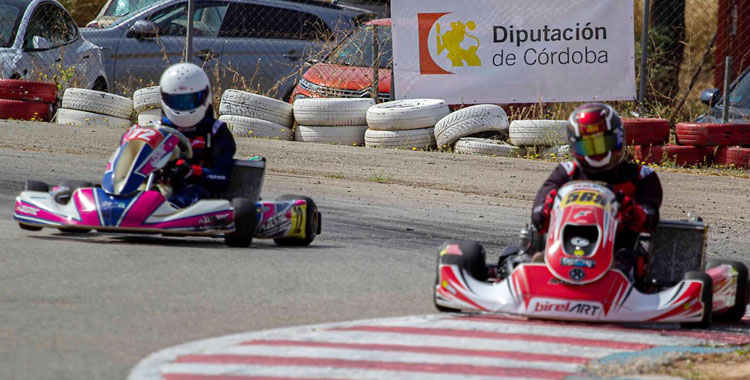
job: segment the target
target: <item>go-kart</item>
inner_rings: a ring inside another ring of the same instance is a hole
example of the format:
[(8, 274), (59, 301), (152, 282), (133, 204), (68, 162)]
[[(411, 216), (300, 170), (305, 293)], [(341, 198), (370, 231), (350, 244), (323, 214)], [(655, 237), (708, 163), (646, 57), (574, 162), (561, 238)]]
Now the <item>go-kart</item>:
[[(618, 225), (618, 197), (605, 185), (592, 182), (574, 181), (559, 189), (551, 214), (547, 237), (538, 239), (544, 260), (527, 260), (510, 265), (508, 260), (495, 266), (486, 264), (485, 249), (478, 242), (455, 240), (446, 242), (440, 247), (434, 291), (434, 301), (438, 310), (450, 312), (469, 310), (515, 314), (535, 318), (603, 322), (679, 322), (684, 327), (708, 327), (713, 320), (737, 321), (743, 317), (748, 301), (748, 269), (744, 263), (728, 260), (709, 260), (704, 271), (699, 271), (704, 262), (705, 226), (700, 222), (664, 222), (665, 228), (656, 228), (661, 237), (642, 236), (638, 244), (657, 246), (666, 236), (682, 233), (673, 226), (688, 227), (699, 234), (689, 248), (682, 247), (680, 252), (661, 252), (663, 257), (691, 264), (699, 270), (680, 273), (677, 279), (663, 273), (659, 279), (659, 268), (649, 271), (653, 277), (639, 283), (615, 267), (614, 243)], [(651, 247), (645, 249), (656, 262), (660, 254)], [(678, 245), (674, 241), (669, 244), (661, 244), (661, 250), (668, 251), (665, 247)], [(672, 263), (667, 272), (680, 267), (680, 263)], [(690, 238), (678, 237), (683, 245)], [(533, 246), (534, 239), (527, 239), (527, 246)]]
[(277, 245), (296, 246), (308, 246), (321, 231), (321, 215), (312, 199), (303, 196), (285, 195), (274, 201), (259, 201), (265, 170), (265, 158), (257, 157), (247, 160), (236, 160), (227, 191), (216, 199), (202, 200), (182, 209), (167, 200), (173, 190), (168, 181), (165, 172), (179, 158), (190, 159), (193, 153), (190, 142), (183, 134), (173, 128), (157, 125), (147, 127), (135, 125), (123, 135), (120, 146), (109, 161), (100, 186), (82, 181), (65, 181), (51, 188), (48, 184), (40, 181), (27, 181), (25, 190), (16, 198), (14, 216), (23, 230), (40, 230), (46, 227), (57, 228), (63, 231), (85, 233), (89, 231), (194, 236), (223, 236), (227, 245), (234, 247), (248, 247), (254, 238), (273, 238)]

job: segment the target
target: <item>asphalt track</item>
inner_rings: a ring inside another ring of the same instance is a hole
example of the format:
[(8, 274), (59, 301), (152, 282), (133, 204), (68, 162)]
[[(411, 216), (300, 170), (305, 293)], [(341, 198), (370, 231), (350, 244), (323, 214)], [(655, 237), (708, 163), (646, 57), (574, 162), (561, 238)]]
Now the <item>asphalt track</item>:
[[(206, 338), (282, 327), (434, 313), (431, 296), (437, 246), (447, 238), (471, 238), (481, 241), (492, 253), (515, 241), (518, 229), (527, 221), (529, 190), (537, 186), (553, 164), (415, 152), (386, 152), (369, 149), (258, 141), (240, 143), (242, 153), (256, 152), (269, 157), (269, 169), (262, 196), (269, 198), (288, 192), (313, 196), (323, 213), (324, 233), (307, 249), (278, 248), (270, 242), (256, 241), (250, 249), (229, 249), (220, 240), (126, 236), (65, 234), (52, 229), (34, 233), (20, 230), (12, 219), (12, 201), (28, 178), (54, 183), (64, 179), (99, 180), (107, 158), (121, 130), (94, 127), (81, 129), (29, 123), (0, 126), (0, 204), (0, 266), (0, 379), (50, 379), (125, 378), (139, 360), (163, 348)], [(701, 200), (689, 199), (669, 213), (695, 206), (705, 212), (732, 207), (738, 214), (727, 216), (708, 241), (725, 257), (743, 258), (748, 237), (730, 232), (745, 229), (744, 204), (735, 201), (744, 197), (747, 180), (717, 179), (705, 180), (723, 191), (714, 197), (703, 195), (701, 176), (665, 176), (665, 183), (683, 192), (696, 191)], [(497, 188), (496, 179), (473, 176), (487, 166), (503, 168), (503, 185), (525, 189), (520, 195)], [(372, 172), (384, 177), (387, 183), (372, 183)], [(442, 178), (436, 170), (415, 170), (422, 167), (447, 170)], [(455, 182), (468, 191), (456, 191)], [(431, 184), (424, 178), (439, 178)], [(491, 189), (486, 194), (475, 189)]]

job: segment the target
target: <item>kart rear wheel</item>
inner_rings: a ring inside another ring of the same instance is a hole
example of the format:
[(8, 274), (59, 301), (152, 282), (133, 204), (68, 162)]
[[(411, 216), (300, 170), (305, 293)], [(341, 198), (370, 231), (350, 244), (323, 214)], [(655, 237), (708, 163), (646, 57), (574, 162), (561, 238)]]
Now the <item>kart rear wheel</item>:
[(25, 190), (28, 191), (32, 191), (49, 192), (49, 185), (46, 183), (41, 181), (31, 180), (27, 180), (25, 184)]
[(680, 324), (682, 328), (690, 328), (705, 329), (711, 326), (712, 322), (712, 302), (713, 298), (712, 281), (711, 277), (707, 274), (702, 272), (691, 271), (686, 273), (683, 278), (685, 280), (700, 280), (703, 282), (703, 286), (701, 294), (701, 301), (704, 305), (703, 316), (701, 320), (697, 322), (685, 322)]
[(736, 322), (742, 319), (745, 314), (747, 307), (748, 285), (748, 269), (746, 265), (739, 261), (719, 259), (712, 259), (707, 262), (706, 270), (725, 264), (731, 266), (738, 272), (737, 283), (737, 290), (734, 305), (725, 312), (714, 316), (714, 320), (725, 322)]
[(234, 221), (236, 229), (232, 232), (225, 235), (225, 243), (230, 247), (238, 247), (245, 248), (250, 246), (257, 226), (257, 212), (256, 203), (251, 200), (244, 198), (235, 198), (231, 200), (234, 211)]
[(315, 238), (316, 234), (320, 232), (321, 216), (315, 203), (310, 197), (287, 194), (277, 198), (278, 201), (284, 201), (300, 199), (306, 201), (307, 204), (305, 218), (306, 218), (305, 231), (305, 239), (295, 238), (275, 238), (274, 241), (278, 246), (296, 246), (298, 247), (309, 246)]

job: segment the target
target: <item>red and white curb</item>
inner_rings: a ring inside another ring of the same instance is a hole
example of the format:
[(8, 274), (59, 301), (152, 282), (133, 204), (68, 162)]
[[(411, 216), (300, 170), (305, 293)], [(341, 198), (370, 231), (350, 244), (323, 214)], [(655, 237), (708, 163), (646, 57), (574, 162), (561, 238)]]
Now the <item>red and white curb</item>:
[(659, 347), (685, 347), (750, 343), (750, 335), (744, 332), (699, 331), (681, 330), (676, 326), (660, 326), (654, 329), (635, 328), (612, 325), (593, 325), (520, 319), (491, 315), (438, 314), (432, 315), (346, 322), (287, 328), (232, 335), (188, 343), (157, 352), (138, 363), (129, 376), (129, 380), (186, 380), (209, 379), (213, 380), (304, 379), (409, 379), (559, 379), (578, 373), (590, 361), (617, 354), (641, 351)]

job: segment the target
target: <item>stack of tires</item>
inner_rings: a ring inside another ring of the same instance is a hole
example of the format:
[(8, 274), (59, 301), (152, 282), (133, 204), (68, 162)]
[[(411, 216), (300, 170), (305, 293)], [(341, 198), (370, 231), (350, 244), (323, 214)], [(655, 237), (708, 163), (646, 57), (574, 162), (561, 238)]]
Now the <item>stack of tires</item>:
[(57, 89), (55, 83), (48, 83), (6, 79), (0, 80), (0, 119), (8, 119), (31, 120), (48, 121), (52, 113), (52, 105), (57, 101), (56, 91)]
[(160, 120), (162, 116), (160, 86), (152, 86), (136, 90), (133, 94), (133, 105), (134, 109), (137, 114), (137, 123), (140, 125), (147, 125)]
[(566, 129), (568, 125), (568, 120), (514, 120), (509, 127), (509, 141), (516, 146), (526, 148), (534, 147), (540, 155), (545, 158), (565, 158), (569, 153), (566, 138)]
[(640, 118), (636, 119), (623, 119), (627, 143), (633, 146), (633, 158), (638, 162), (648, 164), (660, 164), (666, 161), (672, 162), (678, 166), (710, 165), (713, 160), (714, 149), (701, 144), (694, 144), (690, 141), (684, 141), (680, 142), (678, 133), (678, 145), (668, 144), (669, 138), (670, 124), (668, 120), (652, 118)]
[(675, 129), (677, 144), (691, 146), (707, 155), (714, 152), (716, 165), (732, 167), (750, 167), (750, 145), (750, 123), (729, 123), (725, 124), (705, 123), (678, 123)]
[(219, 111), (221, 115), (218, 119), (227, 123), (234, 136), (241, 137), (280, 140), (292, 140), (293, 109), (292, 105), (272, 98), (237, 90), (226, 90), (222, 96)]
[(374, 99), (368, 98), (308, 98), (296, 100), (293, 107), (295, 120), (298, 124), (295, 129), (294, 136), (295, 141), (356, 146), (364, 145), (365, 132), (368, 128), (366, 118), (368, 109), (375, 104)]
[(365, 133), (365, 146), (370, 147), (420, 150), (436, 146), (434, 127), (439, 121), (451, 112), (444, 100), (430, 99), (404, 99), (377, 104), (369, 108), (366, 115), (368, 128)]
[(449, 149), (453, 146), (455, 153), (488, 155), (495, 156), (518, 157), (524, 153), (522, 148), (516, 147), (503, 141), (508, 137), (509, 122), (506, 114), (502, 107), (495, 105), (475, 105), (449, 114), (438, 122), (435, 127), (435, 136), (437, 146), (442, 149)]
[(94, 125), (114, 127), (129, 127), (131, 123), (130, 119), (133, 109), (133, 101), (128, 98), (105, 92), (75, 88), (69, 88), (64, 91), (62, 102), (62, 107), (57, 110), (56, 119), (57, 123), (61, 124), (78, 125), (82, 126), (86, 125)]

